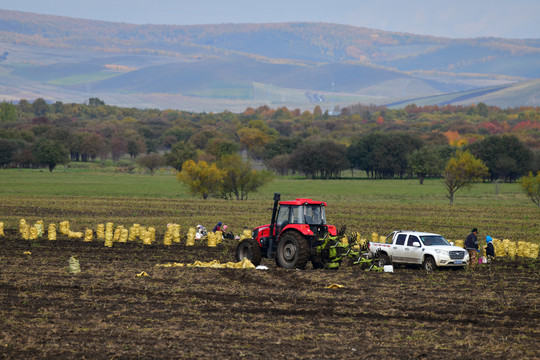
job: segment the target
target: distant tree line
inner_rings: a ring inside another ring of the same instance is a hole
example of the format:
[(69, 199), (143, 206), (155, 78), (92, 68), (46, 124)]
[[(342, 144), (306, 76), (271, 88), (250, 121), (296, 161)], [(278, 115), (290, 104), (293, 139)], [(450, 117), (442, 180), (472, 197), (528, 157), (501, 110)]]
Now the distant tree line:
[[(540, 108), (528, 107), (505, 109), (480, 104), (468, 106), (408, 106), (402, 109), (357, 105), (339, 109), (338, 115), (331, 115), (316, 105), (312, 111), (291, 110), (284, 107), (273, 109), (266, 106), (248, 108), (242, 113), (198, 113), (174, 110), (124, 108), (108, 105), (98, 98), (91, 98), (84, 104), (55, 102), (51, 104), (40, 98), (30, 102), (23, 99), (16, 103), (0, 102), (0, 167), (46, 167), (52, 171), (58, 165), (73, 162), (102, 162), (109, 159), (117, 163), (121, 159), (128, 159), (152, 172), (165, 164), (181, 172), (186, 161), (224, 163), (223, 159), (235, 154), (245, 154), (236, 162), (250, 159), (281, 175), (298, 174), (310, 178), (333, 179), (341, 177), (344, 170), (363, 171), (371, 178), (410, 178), (443, 177), (448, 160), (459, 150), (469, 152), (489, 168), (484, 180), (514, 181), (529, 172), (540, 170)], [(225, 191), (223, 197), (237, 196), (235, 192)]]

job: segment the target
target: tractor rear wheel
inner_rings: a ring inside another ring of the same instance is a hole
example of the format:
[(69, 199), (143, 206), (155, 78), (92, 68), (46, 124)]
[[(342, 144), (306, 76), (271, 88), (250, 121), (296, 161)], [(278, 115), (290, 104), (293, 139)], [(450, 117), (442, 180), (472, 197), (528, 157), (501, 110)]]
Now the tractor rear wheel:
[(298, 268), (299, 269), (304, 269), (309, 259), (309, 247), (306, 239), (299, 233), (292, 231), (284, 234), (279, 241), (277, 248), (277, 257), (276, 259), (279, 266), (288, 269)]
[(249, 238), (241, 241), (238, 245), (236, 251), (236, 260), (241, 261), (246, 258), (251, 261), (253, 265), (257, 266), (261, 263), (262, 255), (261, 249), (258, 242), (255, 239)]

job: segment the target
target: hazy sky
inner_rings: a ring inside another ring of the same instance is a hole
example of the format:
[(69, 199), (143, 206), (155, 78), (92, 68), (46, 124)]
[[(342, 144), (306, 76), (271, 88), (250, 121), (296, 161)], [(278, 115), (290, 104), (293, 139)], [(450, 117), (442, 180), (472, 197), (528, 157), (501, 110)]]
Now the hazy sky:
[(540, 38), (540, 0), (343, 0), (188, 0), (0, 0), (0, 9), (15, 10), (99, 20), (144, 24), (170, 24), (181, 25), (227, 23), (247, 23), (290, 22), (303, 21), (337, 23), (391, 31), (458, 38), (492, 36), (511, 38)]

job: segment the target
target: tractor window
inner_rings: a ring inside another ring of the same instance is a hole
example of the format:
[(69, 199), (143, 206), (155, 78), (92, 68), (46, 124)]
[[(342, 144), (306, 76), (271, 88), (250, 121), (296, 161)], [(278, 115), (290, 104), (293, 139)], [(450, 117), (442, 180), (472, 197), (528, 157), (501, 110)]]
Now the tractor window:
[(325, 224), (324, 217), (324, 212), (321, 205), (306, 205), (305, 208), (305, 220), (307, 224), (314, 225), (321, 225)]
[(282, 227), (284, 224), (289, 222), (290, 206), (282, 206), (284, 205), (280, 206), (277, 218), (276, 223), (278, 227)]
[(290, 223), (293, 224), (303, 224), (304, 222), (304, 215), (302, 211), (300, 210), (303, 209), (299, 206), (292, 206), (291, 208), (291, 212), (290, 217), (291, 215)]

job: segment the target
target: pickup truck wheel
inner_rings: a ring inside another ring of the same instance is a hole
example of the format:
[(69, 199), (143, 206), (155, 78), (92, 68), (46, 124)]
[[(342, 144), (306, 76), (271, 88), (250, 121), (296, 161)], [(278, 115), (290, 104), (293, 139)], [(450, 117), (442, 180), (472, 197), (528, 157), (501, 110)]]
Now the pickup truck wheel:
[(435, 260), (432, 256), (426, 256), (426, 257), (424, 261), (423, 266), (426, 271), (433, 271), (437, 269), (436, 263)]
[(379, 267), (383, 267), (386, 265), (390, 265), (391, 263), (390, 257), (386, 254), (382, 253), (383, 254), (379, 254), (379, 256), (377, 266)]
[(304, 269), (309, 259), (309, 247), (305, 238), (301, 234), (294, 232), (288, 232), (283, 235), (279, 241), (277, 249), (276, 259), (279, 266), (288, 269), (298, 268), (299, 269)]
[(246, 258), (251, 261), (253, 265), (257, 266), (261, 263), (262, 255), (261, 249), (257, 240), (249, 238), (250, 239), (245, 239), (240, 242), (237, 247), (236, 252), (236, 260), (241, 261)]

